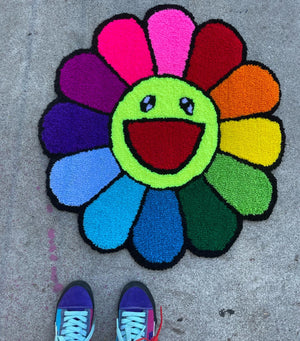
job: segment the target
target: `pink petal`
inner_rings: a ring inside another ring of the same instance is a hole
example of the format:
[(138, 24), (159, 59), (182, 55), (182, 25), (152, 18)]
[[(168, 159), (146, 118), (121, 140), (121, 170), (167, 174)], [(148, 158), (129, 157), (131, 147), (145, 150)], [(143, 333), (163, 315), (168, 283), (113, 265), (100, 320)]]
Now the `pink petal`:
[(158, 74), (172, 74), (181, 77), (185, 68), (190, 48), (191, 40), (195, 25), (190, 17), (182, 11), (177, 9), (169, 8), (154, 13), (148, 20), (148, 30), (158, 69)]
[(148, 44), (144, 32), (142, 28), (135, 18), (131, 17), (118, 18), (111, 21), (101, 30), (98, 36), (98, 51), (123, 79), (130, 85), (142, 78), (148, 77), (153, 75), (153, 64)]

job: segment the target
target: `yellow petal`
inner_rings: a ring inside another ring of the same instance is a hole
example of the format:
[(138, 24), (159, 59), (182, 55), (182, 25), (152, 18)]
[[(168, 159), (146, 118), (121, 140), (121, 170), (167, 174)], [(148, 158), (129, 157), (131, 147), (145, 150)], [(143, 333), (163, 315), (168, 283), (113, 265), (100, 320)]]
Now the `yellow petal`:
[(227, 121), (220, 124), (221, 136), (220, 145), (220, 149), (231, 154), (255, 164), (266, 166), (271, 166), (279, 157), (281, 150), (282, 136), (280, 124), (276, 121), (264, 118), (251, 118), (247, 119), (243, 119), (238, 121)]

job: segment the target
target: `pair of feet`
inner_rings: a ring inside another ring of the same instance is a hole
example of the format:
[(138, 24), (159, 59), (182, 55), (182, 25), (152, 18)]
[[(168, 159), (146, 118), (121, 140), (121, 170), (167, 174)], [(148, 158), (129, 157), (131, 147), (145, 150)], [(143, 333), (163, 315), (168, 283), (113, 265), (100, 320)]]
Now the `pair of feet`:
[[(145, 340), (158, 341), (158, 335), (161, 328), (161, 324), (157, 333), (155, 336), (155, 327), (156, 319), (155, 302), (148, 288), (142, 282), (131, 282), (124, 287), (119, 300), (116, 333), (117, 334), (116, 341), (138, 341)], [(86, 282), (80, 281), (76, 281), (69, 284), (63, 292), (57, 304), (55, 326), (55, 341), (90, 341), (94, 331), (94, 303), (92, 290)]]

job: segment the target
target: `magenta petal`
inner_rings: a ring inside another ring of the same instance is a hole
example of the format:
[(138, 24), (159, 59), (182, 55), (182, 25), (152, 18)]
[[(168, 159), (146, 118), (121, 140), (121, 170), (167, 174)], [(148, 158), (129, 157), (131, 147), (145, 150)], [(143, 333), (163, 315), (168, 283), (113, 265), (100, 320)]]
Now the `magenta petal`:
[(65, 154), (77, 152), (88, 149), (105, 146), (109, 145), (109, 130), (108, 126), (110, 117), (108, 115), (95, 112), (72, 103), (58, 103), (53, 106), (48, 111), (43, 117), (41, 123), (41, 129), (40, 136), (45, 149), (51, 154)]
[(147, 40), (143, 29), (136, 18), (127, 16), (122, 18), (116, 18), (106, 24), (99, 33), (97, 38), (98, 44), (98, 51), (105, 59), (127, 83), (131, 85), (139, 80), (153, 75), (153, 64)]
[(167, 8), (153, 13), (148, 20), (148, 28), (149, 36), (155, 57), (159, 75), (164, 74), (171, 74), (177, 76), (182, 77), (186, 64), (190, 47), (193, 32), (195, 28), (195, 25), (189, 15), (182, 11), (176, 8)]
[(72, 100), (90, 107), (107, 113), (111, 113), (114, 107), (128, 86), (119, 79), (117, 75), (105, 64), (105, 62), (95, 55), (87, 52), (75, 55), (63, 63), (59, 71), (59, 85), (63, 94)]

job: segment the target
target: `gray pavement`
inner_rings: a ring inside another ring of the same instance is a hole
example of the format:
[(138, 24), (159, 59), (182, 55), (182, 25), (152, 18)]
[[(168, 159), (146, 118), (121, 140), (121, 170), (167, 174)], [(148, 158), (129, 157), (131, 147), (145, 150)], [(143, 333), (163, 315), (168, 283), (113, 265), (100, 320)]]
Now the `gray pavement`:
[(116, 307), (121, 288), (130, 280), (141, 280), (147, 284), (164, 312), (164, 324), (160, 340), (217, 341), (300, 341), (300, 276), (299, 147), (300, 134), (299, 105), (299, 0), (270, 0), (262, 1), (244, 0), (168, 1), (184, 6), (193, 13), (198, 23), (214, 18), (221, 18), (237, 28), (247, 43), (248, 59), (263, 62), (275, 72), (281, 82), (282, 102), (275, 115), (283, 120), (286, 133), (286, 148), (282, 163), (274, 172), (278, 182), (278, 201), (270, 218), (262, 222), (245, 222), (241, 235), (227, 254), (217, 259), (199, 258), (188, 252), (176, 266), (166, 271), (149, 271), (136, 264), (126, 250), (108, 255), (100, 255), (83, 242), (78, 232), (77, 215), (57, 210), (51, 204), (45, 192), (45, 170), (49, 160), (42, 152), (37, 136), (37, 124), (45, 107), (55, 98), (53, 83), (56, 69), (62, 58), (76, 49), (90, 47), (93, 31), (100, 22), (116, 14), (123, 12), (133, 13), (142, 18), (147, 9), (165, 1), (147, 0), (140, 1), (44, 0), (0, 0), (1, 34), (0, 64), (1, 156), (1, 216), (0, 339), (4, 341), (33, 340), (53, 340), (54, 330), (53, 322), (56, 303), (61, 287), (76, 279), (83, 279), (89, 282), (94, 291), (96, 306), (96, 331), (94, 340), (114, 340)]

